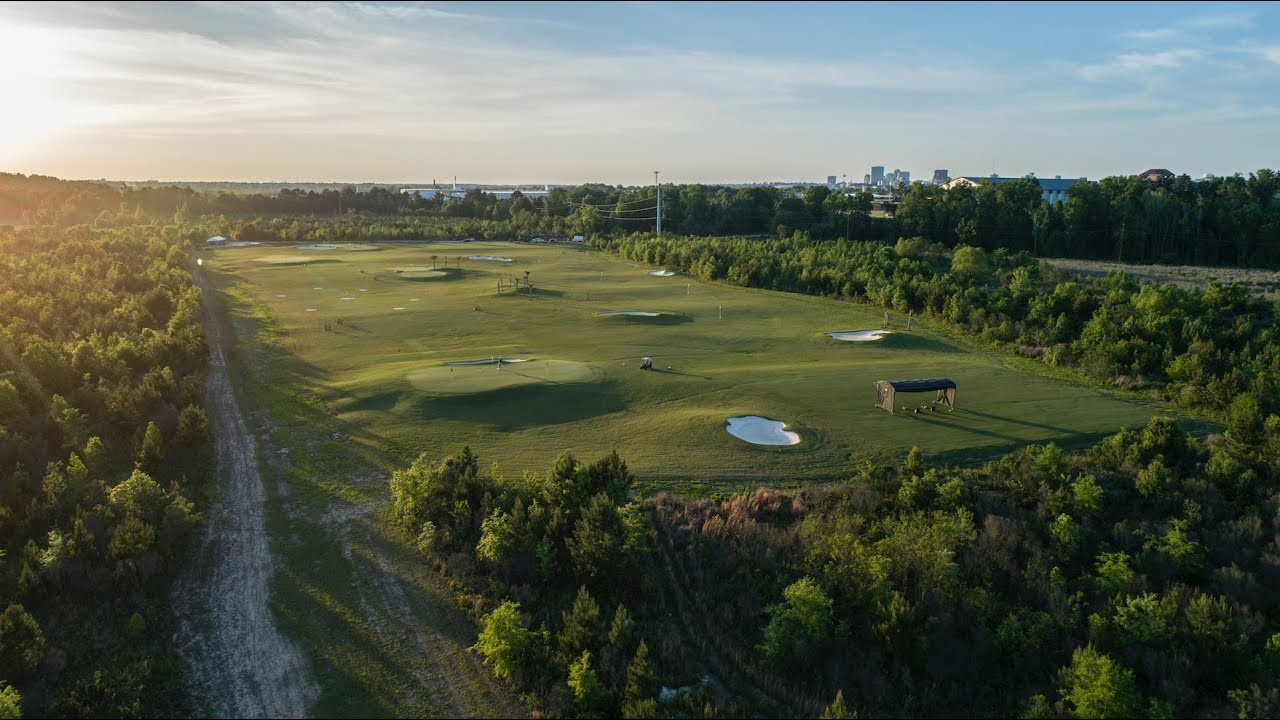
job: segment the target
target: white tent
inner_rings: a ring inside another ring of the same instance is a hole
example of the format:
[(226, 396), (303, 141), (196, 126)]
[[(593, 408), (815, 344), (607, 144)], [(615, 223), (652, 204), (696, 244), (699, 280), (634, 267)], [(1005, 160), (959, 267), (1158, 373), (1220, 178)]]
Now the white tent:
[(226, 242), (226, 238), (222, 236), (214, 236), (207, 239), (207, 243), (217, 244)]

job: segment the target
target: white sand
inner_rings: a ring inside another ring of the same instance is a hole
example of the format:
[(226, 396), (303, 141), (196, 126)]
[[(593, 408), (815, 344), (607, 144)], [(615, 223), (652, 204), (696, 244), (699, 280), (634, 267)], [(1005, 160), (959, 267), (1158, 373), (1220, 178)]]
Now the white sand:
[(304, 245), (302, 246), (296, 246), (296, 249), (305, 250), (336, 250), (338, 246), (334, 245)]
[(833, 332), (826, 334), (831, 338), (842, 341), (857, 342), (873, 341), (882, 339), (884, 335), (891, 334), (892, 331), (884, 330), (861, 330), (857, 331)]
[(305, 311), (308, 312), (314, 312), (318, 310), (315, 308), (306, 308)]
[[(496, 364), (498, 359), (488, 359), (461, 361), (454, 361), (445, 363), (445, 365), (452, 365), (456, 366), (465, 365), (477, 365)], [(510, 363), (520, 363), (528, 361), (523, 358), (500, 358), (501, 362), (505, 364)]]
[(325, 288), (319, 287), (313, 287), (313, 290), (320, 291), (324, 289)]
[(393, 310), (396, 311), (402, 311), (406, 309), (403, 307), (393, 307)]
[(424, 279), (448, 277), (454, 271), (450, 269), (434, 269), (430, 267), (400, 267), (396, 268), (389, 268), (388, 272), (412, 279)]
[(615, 312), (607, 312), (597, 313), (598, 316), (609, 316), (624, 315), (650, 317), (657, 317), (661, 313), (644, 311), (617, 311)]
[(513, 260), (509, 258), (485, 255), (472, 255), (467, 259), (474, 260), (494, 261), (503, 262), (513, 262)]
[(368, 289), (359, 289), (359, 292), (368, 292)]
[(276, 294), (275, 296), (278, 298), (285, 298), (288, 296), (284, 294)]
[(236, 241), (222, 245), (222, 247), (231, 248), (256, 246), (262, 244), (261, 242), (251, 241)]
[(768, 445), (797, 445), (801, 440), (797, 433), (784, 430), (786, 424), (780, 421), (776, 421), (757, 416), (728, 417), (726, 429), (731, 435), (753, 444)]
[(667, 277), (672, 276), (675, 274), (673, 271), (667, 270), (657, 270), (655, 271), (650, 271), (648, 274), (651, 276)]
[(354, 300), (355, 298), (351, 296), (346, 296), (339, 298), (342, 300), (347, 301)]
[(420, 300), (417, 298), (414, 298), (410, 299), (410, 302), (417, 302)]

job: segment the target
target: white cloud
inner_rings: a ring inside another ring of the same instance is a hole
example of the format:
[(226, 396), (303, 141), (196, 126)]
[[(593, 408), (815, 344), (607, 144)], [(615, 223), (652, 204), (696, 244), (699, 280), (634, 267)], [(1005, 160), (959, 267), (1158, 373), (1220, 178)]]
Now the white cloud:
[[(894, 66), (872, 70), (854, 64), (796, 58), (777, 60), (694, 51), (670, 51), (644, 47), (622, 48), (607, 53), (533, 47), (457, 30), (453, 21), (489, 23), (492, 19), (421, 6), (347, 5), (232, 7), (234, 13), (270, 11), (272, 24), (292, 28), (272, 42), (233, 43), (193, 32), (157, 28), (129, 29), (114, 21), (109, 27), (71, 29), (73, 49), (52, 93), (86, 105), (82, 123), (136, 135), (247, 132), (287, 132), (319, 134), (378, 131), (393, 136), (435, 132), (614, 133), (646, 129), (671, 133), (696, 123), (743, 122), (742, 113), (764, 112), (783, 104), (794, 110), (825, 91), (854, 92), (866, 89), (955, 94), (1002, 86), (1002, 77), (953, 62), (947, 66)], [(428, 20), (407, 27), (412, 17)]]
[(1143, 41), (1171, 40), (1182, 36), (1181, 32), (1174, 28), (1166, 28), (1168, 27), (1144, 30), (1128, 31), (1121, 33), (1122, 37)]
[(1192, 28), (1248, 27), (1253, 25), (1254, 14), (1250, 13), (1222, 13), (1218, 14), (1199, 16), (1186, 19), (1179, 22), (1180, 26)]
[(1147, 42), (1156, 41), (1177, 41), (1186, 42), (1200, 38), (1204, 33), (1188, 32), (1226, 28), (1244, 28), (1253, 26), (1255, 14), (1247, 13), (1219, 13), (1181, 19), (1166, 27), (1133, 30), (1121, 32), (1119, 37)]
[(1198, 49), (1184, 48), (1183, 49), (1148, 52), (1129, 52), (1118, 55), (1106, 63), (1087, 65), (1080, 68), (1080, 75), (1087, 80), (1102, 80), (1119, 76), (1147, 75), (1153, 71), (1174, 69), (1205, 59), (1206, 53)]

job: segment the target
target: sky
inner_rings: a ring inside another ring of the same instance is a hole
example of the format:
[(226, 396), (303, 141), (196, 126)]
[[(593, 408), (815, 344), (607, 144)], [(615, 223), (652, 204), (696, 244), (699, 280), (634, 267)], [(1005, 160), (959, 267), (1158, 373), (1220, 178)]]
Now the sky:
[(0, 2), (0, 171), (79, 179), (445, 183), (647, 184), (658, 169), (662, 182), (824, 181), (830, 175), (860, 181), (873, 164), (928, 180), (936, 168), (958, 175), (1101, 177), (1163, 168), (1197, 177), (1280, 167), (1280, 3), (668, 3), (658, 2), (562, 3), (26, 3)]

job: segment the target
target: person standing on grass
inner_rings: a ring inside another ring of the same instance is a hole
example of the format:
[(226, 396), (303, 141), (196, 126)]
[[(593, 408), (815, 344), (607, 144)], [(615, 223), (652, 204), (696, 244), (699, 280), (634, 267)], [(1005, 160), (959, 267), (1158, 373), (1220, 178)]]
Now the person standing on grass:
[(883, 325), (884, 329), (888, 327), (890, 323), (890, 317), (889, 312), (887, 309), (884, 314)]

